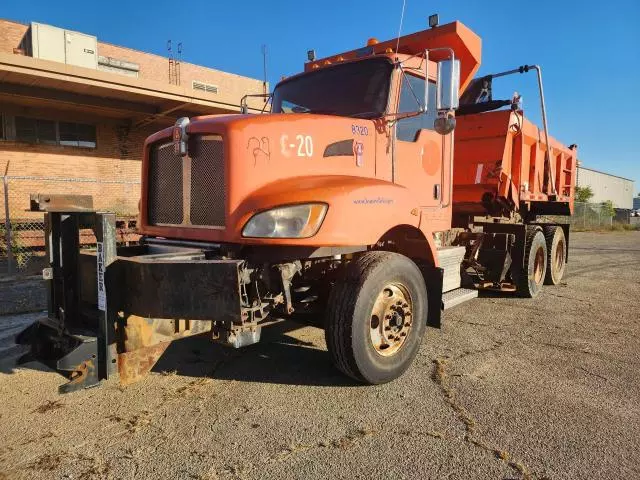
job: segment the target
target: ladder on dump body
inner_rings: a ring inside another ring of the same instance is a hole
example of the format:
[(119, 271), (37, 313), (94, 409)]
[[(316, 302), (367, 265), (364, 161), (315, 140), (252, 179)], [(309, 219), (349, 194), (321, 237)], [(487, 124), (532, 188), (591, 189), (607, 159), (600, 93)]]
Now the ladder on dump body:
[(443, 294), (442, 299), (443, 309), (446, 310), (478, 296), (478, 290), (461, 287), (461, 264), (464, 258), (466, 248), (463, 246), (451, 246), (449, 247), (440, 247), (437, 251), (440, 267), (444, 270), (443, 281)]

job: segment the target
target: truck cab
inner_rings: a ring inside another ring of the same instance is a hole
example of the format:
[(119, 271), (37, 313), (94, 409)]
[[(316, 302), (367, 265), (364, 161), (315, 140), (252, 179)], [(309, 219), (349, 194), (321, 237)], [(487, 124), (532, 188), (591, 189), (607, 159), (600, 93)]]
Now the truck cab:
[[(457, 23), (424, 32), (422, 36), (405, 44), (403, 36), (397, 52), (388, 45), (371, 39), (366, 48), (307, 63), (304, 72), (284, 80), (274, 88), (271, 111), (265, 115), (233, 115), (180, 119), (179, 126), (159, 132), (145, 143), (140, 230), (143, 234), (193, 240), (230, 243), (236, 245), (368, 247), (376, 244), (391, 230), (403, 224), (425, 238), (422, 256), (437, 267), (432, 232), (449, 228), (451, 216), (453, 136), (450, 131), (435, 131), (437, 123), (452, 123), (460, 86), (459, 60), (453, 50), (436, 48), (428, 59), (425, 52), (431, 41), (445, 35), (479, 41), (467, 28)], [(292, 223), (300, 224), (301, 231), (290, 230)], [(439, 76), (440, 69), (449, 66), (447, 73)], [(211, 218), (201, 218), (206, 210)], [(215, 159), (208, 152), (216, 150)], [(169, 202), (167, 196), (178, 200)]]

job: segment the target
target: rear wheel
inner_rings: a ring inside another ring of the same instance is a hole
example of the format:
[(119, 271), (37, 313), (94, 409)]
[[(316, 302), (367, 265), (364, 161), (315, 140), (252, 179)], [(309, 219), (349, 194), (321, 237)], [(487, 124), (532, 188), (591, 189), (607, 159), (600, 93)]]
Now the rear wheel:
[(544, 283), (548, 285), (555, 285), (559, 284), (564, 274), (566, 263), (566, 241), (563, 228), (556, 226), (544, 227), (544, 233), (546, 241), (547, 251), (547, 261), (545, 281)]
[(325, 336), (328, 349), (333, 361), (339, 370), (358, 381), (371, 384), (386, 383), (400, 376), (410, 365), (416, 355), (426, 328), (427, 310), (427, 291), (423, 276), (416, 264), (408, 258), (397, 253), (376, 251), (363, 254), (350, 264), (344, 278), (337, 282), (330, 294), (326, 317)]
[(527, 298), (533, 298), (539, 294), (545, 279), (547, 263), (547, 248), (545, 238), (541, 230), (535, 229), (530, 229), (527, 233), (525, 243), (523, 265), (520, 269), (517, 276), (517, 291), (520, 296)]

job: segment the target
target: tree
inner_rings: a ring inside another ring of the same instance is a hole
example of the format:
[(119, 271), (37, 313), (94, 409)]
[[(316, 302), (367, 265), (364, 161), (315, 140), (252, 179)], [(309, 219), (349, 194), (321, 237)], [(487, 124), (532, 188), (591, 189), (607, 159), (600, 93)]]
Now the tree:
[(615, 209), (612, 201), (608, 200), (604, 202), (602, 202), (602, 206), (601, 213), (609, 217), (615, 217), (616, 215)]
[(594, 195), (594, 194), (590, 186), (583, 186), (585, 187), (576, 186), (575, 191), (575, 201), (580, 202), (587, 203)]

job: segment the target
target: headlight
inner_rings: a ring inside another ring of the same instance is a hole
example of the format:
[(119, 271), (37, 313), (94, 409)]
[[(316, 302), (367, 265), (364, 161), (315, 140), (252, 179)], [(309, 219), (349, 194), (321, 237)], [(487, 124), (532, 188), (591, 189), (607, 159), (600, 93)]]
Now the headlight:
[(316, 234), (324, 219), (327, 209), (327, 205), (318, 203), (312, 204), (305, 204), (281, 207), (265, 211), (254, 215), (246, 224), (243, 229), (242, 235), (245, 237), (262, 238), (307, 238)]

